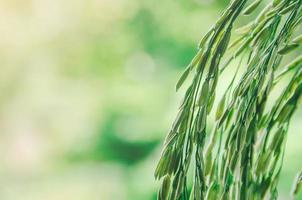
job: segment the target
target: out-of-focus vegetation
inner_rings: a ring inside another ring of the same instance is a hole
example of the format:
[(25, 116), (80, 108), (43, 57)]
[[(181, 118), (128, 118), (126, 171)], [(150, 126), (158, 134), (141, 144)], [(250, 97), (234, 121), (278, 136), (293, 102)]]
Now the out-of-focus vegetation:
[[(137, 0), (30, 0), (24, 1), (18, 0), (0, 1), (0, 62), (1, 66), (0, 81), (0, 199), (7, 200), (61, 200), (71, 199), (75, 200), (90, 199), (103, 200), (122, 199), (155, 199), (159, 183), (154, 181), (153, 172), (158, 160), (163, 139), (170, 126), (181, 95), (176, 94), (174, 86), (180, 73), (195, 53), (197, 42), (215, 21), (228, 1), (190, 0), (141, 1)], [(280, 182), (280, 198), (287, 199), (295, 174), (302, 167), (300, 138), (302, 137), (301, 126), (302, 111), (295, 114), (290, 130), (283, 171)]]

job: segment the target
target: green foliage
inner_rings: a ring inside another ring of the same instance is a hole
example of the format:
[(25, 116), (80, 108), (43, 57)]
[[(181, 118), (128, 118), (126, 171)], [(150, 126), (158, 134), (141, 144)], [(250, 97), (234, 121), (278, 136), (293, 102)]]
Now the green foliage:
[[(236, 31), (239, 35), (239, 39), (230, 44), (230, 40), (234, 25), (240, 14), (249, 15), (257, 9), (262, 1), (255, 1), (247, 7), (247, 0), (233, 0), (216, 23), (200, 42), (198, 53), (179, 80), (177, 86), (178, 90), (191, 72), (193, 79), (186, 92), (177, 117), (165, 141), (162, 155), (155, 172), (156, 179), (164, 179), (157, 199), (210, 199), (277, 199), (277, 186), (283, 162), (287, 133), (290, 121), (301, 100), (302, 92), (302, 62), (301, 56), (283, 67), (283, 58), (290, 53), (296, 51), (301, 43), (301, 35), (292, 39), (302, 22), (302, 0), (282, 0), (270, 2), (254, 20)], [(237, 82), (237, 70), (230, 84), (227, 88), (215, 111), (216, 115), (214, 125), (210, 133), (207, 127), (215, 98), (216, 88), (220, 76), (233, 60), (239, 57), (243, 60), (238, 66), (244, 71)], [(275, 101), (272, 107), (266, 105), (275, 86), (280, 83), (282, 77), (290, 72), (294, 72), (289, 82)], [(194, 173), (192, 184), (189, 171)], [(225, 53), (232, 55), (228, 58), (224, 58)], [(300, 188), (300, 182), (298, 181), (296, 188)], [(223, 59), (225, 64), (220, 64)], [(192, 185), (192, 191), (188, 190)]]

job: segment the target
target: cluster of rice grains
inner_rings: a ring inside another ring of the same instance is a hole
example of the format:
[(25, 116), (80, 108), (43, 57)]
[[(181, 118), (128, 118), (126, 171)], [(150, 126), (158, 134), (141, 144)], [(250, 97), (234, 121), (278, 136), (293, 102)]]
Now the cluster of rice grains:
[[(230, 38), (233, 31), (233, 24), (241, 14), (248, 15), (266, 1), (256, 0), (249, 5), (247, 0), (233, 0), (217, 22), (200, 42), (197, 54), (184, 72), (176, 86), (177, 91), (189, 76), (193, 78), (186, 91), (177, 116), (165, 140), (161, 157), (155, 172), (155, 177), (162, 180), (162, 184), (158, 194), (158, 199), (163, 200), (169, 199), (220, 200), (237, 199), (244, 200), (277, 199), (277, 185), (282, 165), (289, 122), (301, 99), (302, 93), (302, 54), (290, 63), (284, 65), (283, 58), (291, 52), (297, 53), (299, 45), (302, 44), (302, 35), (296, 36), (302, 22), (302, 0), (272, 0), (260, 13), (255, 20), (235, 31), (240, 36), (230, 44)], [(217, 106), (213, 106), (218, 79), (223, 72), (236, 58), (242, 59), (235, 73)], [(290, 76), (289, 81), (283, 80), (281, 85), (286, 85), (271, 107), (266, 105), (271, 91), (285, 75)], [(302, 175), (300, 175), (295, 186), (294, 195), (298, 193), (302, 185)], [(211, 112), (215, 113), (215, 120), (210, 123), (208, 119)], [(210, 132), (207, 124), (214, 124)], [(231, 58), (222, 58), (226, 52)], [(240, 67), (242, 74), (238, 73)]]

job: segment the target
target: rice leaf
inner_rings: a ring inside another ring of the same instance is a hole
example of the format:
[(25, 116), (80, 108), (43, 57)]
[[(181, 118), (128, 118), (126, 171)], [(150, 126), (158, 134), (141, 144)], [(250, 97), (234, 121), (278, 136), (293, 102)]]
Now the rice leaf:
[(296, 5), (297, 5), (298, 1), (296, 2), (291, 4), (279, 12), (279, 14), (284, 15), (291, 11)]
[(249, 15), (259, 6), (262, 1), (263, 0), (257, 0), (255, 1), (244, 10), (243, 13), (245, 15)]
[(179, 89), (183, 84), (187, 78), (190, 72), (191, 68), (190, 66), (186, 68), (184, 72), (183, 72), (176, 85), (176, 91), (180, 90)]
[(302, 191), (302, 172), (299, 172), (301, 173), (297, 176), (295, 186), (294, 184), (293, 195), (296, 196)]
[(197, 103), (198, 106), (202, 106), (206, 105), (207, 101), (208, 101), (209, 93), (209, 82), (207, 81), (205, 81), (203, 85), (200, 93), (199, 96)]
[(302, 34), (294, 38), (292, 42), (294, 43), (301, 44), (302, 44)]
[(224, 109), (226, 101), (226, 95), (224, 95), (220, 101), (218, 105), (215, 118), (216, 120), (220, 119), (224, 111)]
[(293, 43), (288, 45), (287, 45), (279, 50), (278, 52), (280, 55), (284, 55), (289, 53), (296, 49), (298, 46), (299, 48), (299, 44)]

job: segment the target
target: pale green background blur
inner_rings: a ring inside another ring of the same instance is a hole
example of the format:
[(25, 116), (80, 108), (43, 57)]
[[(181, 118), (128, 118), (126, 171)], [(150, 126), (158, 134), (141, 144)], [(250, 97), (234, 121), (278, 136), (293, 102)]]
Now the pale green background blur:
[[(215, 21), (228, 2), (223, 0), (160, 0), (0, 0), (0, 182), (0, 200), (150, 200), (156, 198), (156, 191), (159, 183), (154, 181), (153, 172), (158, 159), (163, 139), (176, 113), (179, 100), (183, 92), (175, 93), (175, 84), (179, 75), (196, 51), (196, 44), (201, 37)], [(290, 130), (283, 171), (280, 183), (280, 199), (289, 199), (288, 195), (295, 175), (302, 165), (301, 123), (302, 111), (296, 113)], [(240, 23), (244, 23), (248, 18), (242, 18)]]

